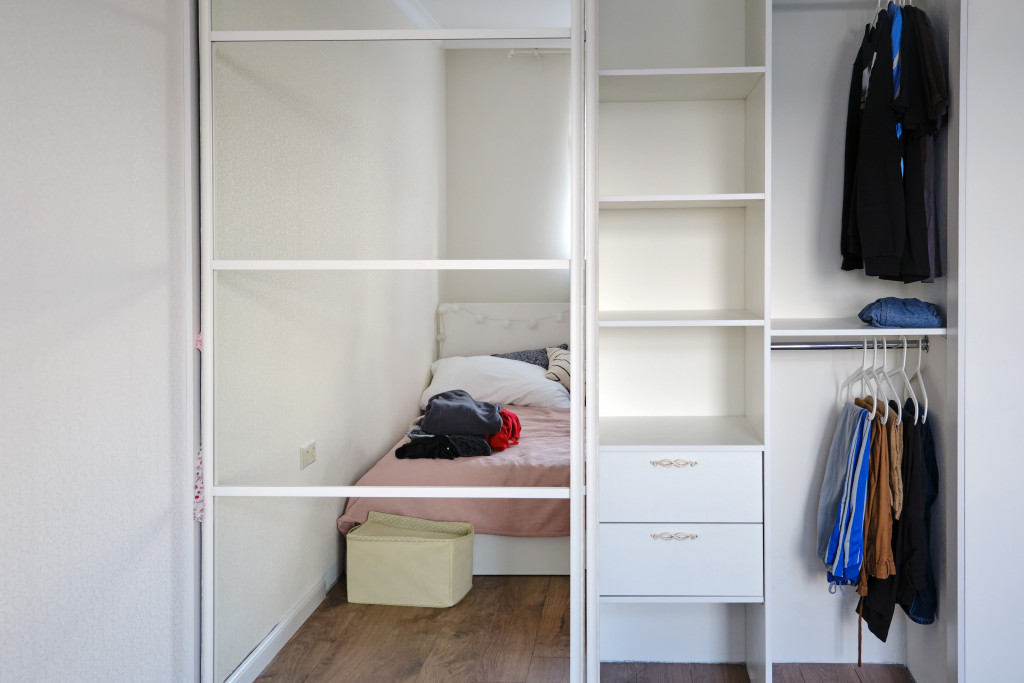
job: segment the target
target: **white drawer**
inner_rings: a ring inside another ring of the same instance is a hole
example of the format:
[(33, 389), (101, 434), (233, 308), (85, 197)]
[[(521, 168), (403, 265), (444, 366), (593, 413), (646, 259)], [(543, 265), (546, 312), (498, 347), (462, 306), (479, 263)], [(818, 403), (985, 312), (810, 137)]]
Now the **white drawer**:
[(600, 494), (599, 521), (604, 522), (762, 522), (762, 451), (742, 452), (639, 452), (600, 452)]
[[(600, 559), (599, 593), (604, 596), (737, 596), (759, 597), (763, 595), (763, 534), (761, 524), (625, 524), (603, 523), (599, 525)], [(687, 540), (669, 539), (672, 534)]]

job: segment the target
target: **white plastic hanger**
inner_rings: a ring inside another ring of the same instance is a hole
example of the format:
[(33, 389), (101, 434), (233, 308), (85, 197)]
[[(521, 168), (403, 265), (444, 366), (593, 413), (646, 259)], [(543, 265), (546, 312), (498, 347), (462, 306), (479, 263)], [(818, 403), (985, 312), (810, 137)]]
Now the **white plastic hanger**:
[(923, 410), (920, 421), (922, 424), (926, 422), (928, 414), (928, 400), (927, 391), (924, 383), (923, 376), (921, 372), (922, 360), (924, 352), (923, 343), (922, 339), (919, 343), (916, 369), (911, 377), (911, 381), (917, 379), (919, 383), (923, 400)]
[(877, 359), (879, 343), (878, 338), (873, 338), (873, 353), (872, 376), (875, 382), (876, 390), (874, 396), (874, 402), (876, 409), (880, 401), (884, 407), (884, 414), (881, 420), (882, 424), (887, 424), (889, 417), (889, 400), (888, 396), (889, 390), (886, 385), (888, 379), (885, 374), (886, 353), (884, 339), (882, 341), (882, 363), (880, 367), (877, 363)]
[(909, 344), (906, 336), (901, 335), (900, 338), (902, 345), (903, 354), (900, 368), (894, 370), (889, 373), (890, 377), (900, 376), (905, 392), (912, 402), (914, 406), (914, 424), (917, 424), (919, 417), (919, 403), (911, 383), (911, 379), (906, 372), (906, 364)]
[[(896, 371), (891, 372), (886, 371), (887, 356), (886, 348), (887, 350), (886, 342), (883, 338), (883, 351), (882, 374), (888, 386), (893, 398), (899, 406), (902, 402), (901, 393), (892, 382), (892, 376)], [(902, 409), (895, 410), (896, 418), (896, 424), (902, 424)]]
[[(856, 370), (841, 384), (837, 393), (837, 396), (840, 406), (845, 402), (853, 402), (852, 388), (859, 380), (861, 384), (861, 394), (865, 396), (868, 390), (867, 383), (869, 376), (867, 372), (867, 337), (862, 339), (862, 361), (860, 367)], [(873, 409), (870, 417), (873, 419), (875, 414)], [(845, 392), (845, 401), (844, 398), (844, 390)]]

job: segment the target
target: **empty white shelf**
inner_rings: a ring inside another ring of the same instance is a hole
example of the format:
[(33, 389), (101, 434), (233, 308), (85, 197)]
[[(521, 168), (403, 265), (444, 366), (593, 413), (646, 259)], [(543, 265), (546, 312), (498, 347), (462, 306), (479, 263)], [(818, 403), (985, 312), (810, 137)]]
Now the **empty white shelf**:
[(618, 70), (603, 70), (599, 72), (599, 98), (601, 102), (689, 101), (704, 100), (745, 99), (765, 74), (765, 67), (726, 67), (722, 68), (644, 69)]
[(747, 450), (763, 448), (763, 439), (744, 416), (601, 416), (599, 420), (599, 441), (601, 450), (617, 451), (642, 450), (646, 451), (713, 450)]
[(710, 310), (620, 311), (599, 311), (599, 327), (707, 327), (730, 326), (764, 326), (765, 320), (748, 311), (740, 309), (714, 309)]
[(550, 259), (544, 260), (513, 259), (509, 260), (433, 259), (382, 260), (364, 259), (338, 260), (290, 259), (251, 260), (242, 259), (213, 259), (211, 268), (216, 271), (238, 270), (247, 271), (303, 271), (326, 270), (568, 270), (570, 265), (569, 260)]
[(795, 337), (804, 338), (849, 336), (858, 337), (885, 337), (938, 335), (946, 336), (946, 328), (880, 328), (867, 325), (855, 317), (849, 318), (822, 318), (772, 319), (772, 337)]
[(745, 207), (764, 202), (764, 193), (734, 193), (730, 194), (663, 195), (606, 195), (599, 197), (599, 209), (606, 210), (644, 209), (669, 208), (726, 208)]
[(761, 603), (765, 600), (760, 596), (626, 596), (602, 595), (598, 598), (604, 603), (622, 603), (626, 604), (633, 603), (664, 604), (668, 603), (677, 604), (709, 604), (732, 603)]

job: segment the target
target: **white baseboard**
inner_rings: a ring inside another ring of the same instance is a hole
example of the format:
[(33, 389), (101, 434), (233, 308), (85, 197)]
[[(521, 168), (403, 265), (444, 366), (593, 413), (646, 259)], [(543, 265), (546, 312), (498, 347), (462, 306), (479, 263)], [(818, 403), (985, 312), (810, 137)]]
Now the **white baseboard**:
[(293, 606), (271, 631), (227, 679), (224, 683), (252, 683), (272, 661), (290, 639), (323, 601), (327, 593), (337, 582), (340, 576), (339, 564), (333, 564), (324, 575), (322, 580), (315, 583)]

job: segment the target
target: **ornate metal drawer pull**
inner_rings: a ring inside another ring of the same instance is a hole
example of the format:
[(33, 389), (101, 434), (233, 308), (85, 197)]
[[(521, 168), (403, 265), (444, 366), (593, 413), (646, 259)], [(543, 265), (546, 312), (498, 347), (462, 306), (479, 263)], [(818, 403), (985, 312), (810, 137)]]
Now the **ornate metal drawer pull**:
[(661, 540), (670, 541), (675, 540), (680, 541), (691, 540), (695, 540), (698, 538), (698, 534), (684, 533), (678, 533), (663, 532), (659, 533), (652, 533), (651, 538), (655, 540)]
[(698, 465), (698, 461), (692, 460), (678, 459), (674, 460), (665, 458), (667, 459), (649, 461), (651, 465), (657, 467), (673, 468), (694, 467)]

